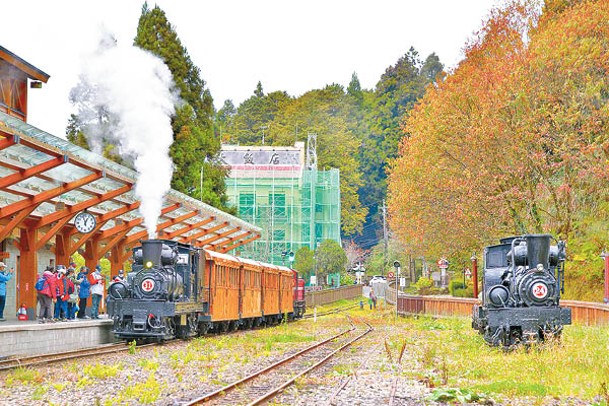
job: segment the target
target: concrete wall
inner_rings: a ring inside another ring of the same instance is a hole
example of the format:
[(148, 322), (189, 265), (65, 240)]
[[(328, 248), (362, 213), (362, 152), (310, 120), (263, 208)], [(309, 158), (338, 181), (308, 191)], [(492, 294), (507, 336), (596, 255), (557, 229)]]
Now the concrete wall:
[(34, 322), (25, 322), (21, 325), (0, 325), (0, 341), (2, 345), (1, 355), (5, 356), (42, 354), (96, 346), (102, 344), (111, 343), (116, 341), (111, 331), (112, 325), (112, 320), (95, 321), (60, 322), (41, 325)]

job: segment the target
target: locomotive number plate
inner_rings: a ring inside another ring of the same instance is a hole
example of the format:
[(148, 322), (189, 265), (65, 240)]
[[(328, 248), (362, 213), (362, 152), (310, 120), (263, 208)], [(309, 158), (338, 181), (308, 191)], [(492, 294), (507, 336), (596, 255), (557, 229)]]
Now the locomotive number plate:
[(143, 280), (141, 286), (143, 291), (147, 292), (151, 292), (154, 288), (155, 284), (154, 280), (149, 278)]
[(535, 297), (539, 299), (542, 299), (546, 297), (548, 293), (548, 289), (545, 283), (537, 282), (532, 287), (532, 292)]

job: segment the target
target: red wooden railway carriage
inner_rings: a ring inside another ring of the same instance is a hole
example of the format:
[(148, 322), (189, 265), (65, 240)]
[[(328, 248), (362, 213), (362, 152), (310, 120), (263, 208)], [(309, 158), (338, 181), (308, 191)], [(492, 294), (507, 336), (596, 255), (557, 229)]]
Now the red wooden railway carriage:
[(114, 332), (120, 339), (153, 338), (161, 340), (176, 337), (183, 338), (212, 331), (220, 332), (240, 328), (249, 328), (263, 324), (274, 324), (286, 318), (301, 317), (304, 312), (304, 289), (299, 290), (297, 286), (305, 284), (292, 269), (196, 248), (189, 245), (167, 240), (149, 240), (133, 250), (134, 266), (126, 281), (115, 282), (109, 288), (109, 315), (114, 321)]

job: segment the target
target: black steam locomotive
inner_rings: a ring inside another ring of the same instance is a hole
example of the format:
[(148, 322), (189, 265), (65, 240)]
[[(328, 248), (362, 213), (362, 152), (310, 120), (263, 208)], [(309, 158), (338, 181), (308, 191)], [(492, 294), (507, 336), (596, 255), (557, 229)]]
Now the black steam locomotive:
[(559, 307), (560, 294), (564, 292), (564, 277), (565, 243), (558, 240), (556, 245), (552, 245), (553, 236), (545, 234), (540, 235), (526, 235), (501, 239), (499, 245), (486, 247), (484, 253), (484, 273), (482, 295), (482, 305), (474, 305), (472, 327), (484, 335), (484, 339), (491, 345), (508, 347), (522, 343), (528, 344), (537, 341), (542, 341), (551, 336), (559, 338), (564, 325), (571, 324), (571, 309)]
[(146, 240), (133, 250), (133, 261), (132, 270), (124, 281), (115, 281), (108, 287), (108, 315), (114, 322), (113, 331), (118, 338), (162, 341), (176, 337), (183, 338), (204, 334), (210, 331), (218, 332), (280, 322), (286, 316), (291, 319), (301, 317), (305, 310), (303, 280), (298, 278), (297, 272), (291, 269), (200, 249), (190, 245), (168, 240)]

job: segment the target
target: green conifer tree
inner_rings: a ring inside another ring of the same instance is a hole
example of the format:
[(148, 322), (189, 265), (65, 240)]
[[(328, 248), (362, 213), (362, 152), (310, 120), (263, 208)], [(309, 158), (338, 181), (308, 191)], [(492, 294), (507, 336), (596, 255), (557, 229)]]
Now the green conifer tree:
[(186, 49), (181, 43), (175, 30), (169, 22), (164, 12), (157, 6), (151, 9), (144, 3), (138, 25), (137, 34), (134, 40), (134, 45), (151, 52), (163, 60), (173, 75), (175, 86), (179, 92), (180, 102), (176, 107), (176, 113), (173, 119), (174, 142), (170, 151), (175, 167), (172, 183), (173, 188), (221, 209), (226, 209), (227, 196), (224, 182), (225, 172), (216, 159), (220, 150), (220, 141), (214, 132), (213, 123), (214, 115), (213, 100), (200, 75), (200, 70), (192, 61)]

